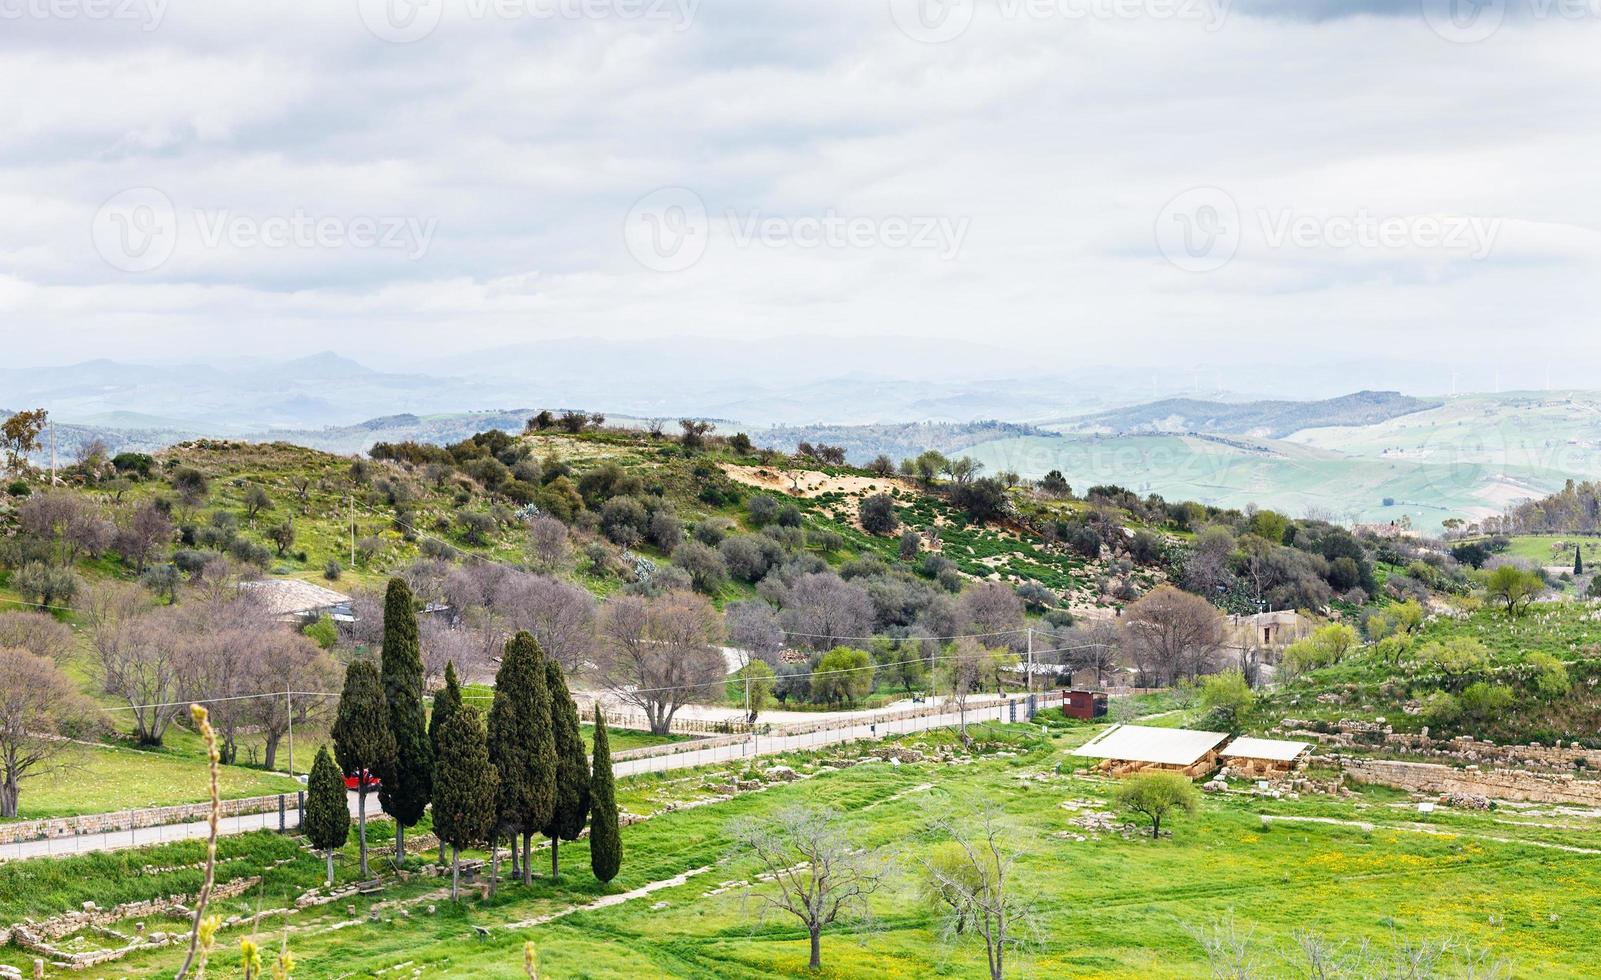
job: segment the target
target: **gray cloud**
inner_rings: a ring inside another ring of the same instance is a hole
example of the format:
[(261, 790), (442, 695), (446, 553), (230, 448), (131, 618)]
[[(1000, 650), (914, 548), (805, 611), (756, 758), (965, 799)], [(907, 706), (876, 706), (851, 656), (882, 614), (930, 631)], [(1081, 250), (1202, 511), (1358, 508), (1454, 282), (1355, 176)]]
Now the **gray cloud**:
[[(1493, 362), (1507, 330), (1589, 354), (1601, 205), (1589, 191), (1600, 144), (1594, 21), (1509, 17), (1483, 40), (1443, 37), (1416, 3), (1232, 4), (1220, 22), (1084, 0), (1042, 8), (1001, 0), (978, 5), (964, 31), (940, 44), (907, 36), (883, 0), (759, 4), (704, 0), (688, 22), (533, 15), (473, 17), (475, 0), (449, 0), (433, 33), (410, 44), (386, 44), (365, 27), (357, 0), (290, 8), (225, 0), (172, 0), (156, 25), (29, 18), (0, 26), (0, 89), (28, 94), (0, 106), (0, 330), (22, 360), (63, 361), (62, 346), (123, 356), (402, 347), (425, 366), (433, 351), (589, 337), (895, 335), (921, 347), (972, 335), (1065, 361), (1184, 362), (1203, 350), (1275, 351), (1288, 363), (1321, 358), (1332, 340), (1348, 351)], [(704, 253), (680, 272), (658, 272), (628, 248), (680, 220), (666, 212), (623, 234), (637, 201), (674, 185), (694, 191), (707, 217), (689, 236)], [(99, 212), (119, 192), (148, 186), (171, 200), (176, 233), (170, 257), (149, 271), (127, 272), (102, 256), (107, 237), (137, 233), (152, 214)], [(1164, 251), (1163, 234), (1204, 233), (1217, 212), (1166, 212), (1190, 188), (1215, 188), (1227, 195), (1238, 243), (1220, 268), (1192, 272)], [(1488, 252), (1430, 244), (1430, 221), (1500, 220)], [(900, 225), (967, 228), (954, 255), (900, 242)], [(361, 221), (433, 228), (426, 241), (366, 246)], [(1395, 244), (1342, 244), (1342, 229), (1400, 223)], [(272, 244), (274, 227), (300, 218), (331, 231)], [(862, 234), (808, 244), (809, 229), (854, 221)]]

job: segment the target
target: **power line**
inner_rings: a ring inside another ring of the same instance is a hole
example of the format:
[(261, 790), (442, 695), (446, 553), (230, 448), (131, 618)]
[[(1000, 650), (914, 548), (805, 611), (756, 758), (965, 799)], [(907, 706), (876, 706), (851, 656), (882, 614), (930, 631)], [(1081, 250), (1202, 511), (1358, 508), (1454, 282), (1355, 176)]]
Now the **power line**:
[[(104, 707), (103, 711), (122, 711), (186, 706), (193, 703), (204, 704), (231, 701), (292, 696), (299, 697), (341, 697), (339, 693), (278, 690), (266, 693), (217, 697), (198, 697), (172, 702)], [(961, 654), (945, 654), (926, 658), (920, 657), (880, 664), (876, 663), (858, 667), (817, 670), (785, 676), (810, 678), (902, 666), (917, 663), (933, 663), (957, 659)], [(712, 681), (705, 684), (690, 684), (645, 688), (616, 689), (616, 693), (647, 694), (703, 689), (727, 681), (727, 676), (719, 681)], [(1097, 647), (1101, 644), (1078, 645), (1035, 651), (1035, 656)], [(462, 694), (463, 700), (479, 700), (492, 699), (493, 694)], [(436, 696), (430, 691), (425, 697)]]
[(32, 603), (26, 600), (4, 597), (0, 597), (0, 602), (10, 603), (36, 609), (46, 609), (70, 613), (77, 612), (74, 608), (53, 605)]

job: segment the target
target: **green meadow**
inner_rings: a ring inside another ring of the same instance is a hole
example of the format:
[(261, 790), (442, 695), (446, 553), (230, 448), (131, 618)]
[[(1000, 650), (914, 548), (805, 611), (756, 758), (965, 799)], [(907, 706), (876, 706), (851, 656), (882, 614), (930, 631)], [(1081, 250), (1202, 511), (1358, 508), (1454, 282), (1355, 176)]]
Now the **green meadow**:
[[(785, 761), (809, 777), (723, 798), (724, 773), (688, 772), (622, 781), (621, 806), (651, 818), (625, 829), (623, 872), (607, 887), (593, 881), (584, 842), (562, 846), (562, 877), (548, 878), (548, 856), (536, 857), (533, 887), (503, 883), (496, 899), (450, 902), (438, 879), (415, 877), (382, 893), (259, 922), (255, 935), (268, 951), (286, 939), (302, 976), (523, 976), (524, 943), (533, 943), (542, 977), (759, 977), (808, 975), (806, 935), (795, 920), (759, 912), (760, 866), (732, 844), (728, 823), (799, 805), (830, 808), (853, 843), (874, 853), (887, 874), (866, 918), (839, 923), (822, 936), (824, 977), (970, 977), (985, 972), (983, 945), (950, 935), (921, 893), (919, 863), (942, 838), (929, 824), (936, 815), (968, 824), (986, 807), (997, 808), (1019, 858), (1016, 893), (1032, 908), (1028, 942), (1012, 955), (1017, 975), (1191, 977), (1211, 974), (1201, 937), (1225, 930), (1266, 975), (1285, 975), (1297, 935), (1316, 934), (1346, 950), (1446, 941), (1528, 977), (1589, 977), (1601, 935), (1588, 912), (1601, 897), (1601, 865), (1592, 818), (1562, 811), (1417, 812), (1405, 795), (1388, 791), (1274, 800), (1237, 791), (1204, 797), (1197, 813), (1172, 820), (1170, 837), (1090, 831), (1076, 823), (1085, 813), (1111, 809), (1112, 782), (1082, 771), (1068, 752), (1095, 728), (1019, 726), (977, 728), (980, 750), (953, 763), (822, 765), (861, 746)], [(0, 867), (0, 914), (39, 914), (80, 901), (89, 861), (97, 877), (124, 869), (110, 897), (191, 887), (192, 870), (159, 871), (197, 857), (200, 845), (168, 845), (159, 856), (127, 854)], [(269, 865), (264, 885), (218, 909), (241, 914), (283, 906), (320, 875), (321, 860), (268, 834), (224, 841), (225, 875), (242, 876)], [(119, 960), (115, 973), (128, 976), (168, 973), (182, 956), (169, 949)], [(223, 930), (212, 975), (234, 976), (244, 927)], [(340, 879), (355, 880), (353, 848), (340, 855)], [(579, 908), (605, 894), (626, 897), (608, 908)], [(923, 746), (953, 743), (951, 732), (917, 738)], [(688, 879), (643, 894), (639, 890), (681, 875)], [(0, 962), (25, 964), (18, 950), (5, 949)], [(381, 823), (373, 828), (378, 847), (389, 834)]]

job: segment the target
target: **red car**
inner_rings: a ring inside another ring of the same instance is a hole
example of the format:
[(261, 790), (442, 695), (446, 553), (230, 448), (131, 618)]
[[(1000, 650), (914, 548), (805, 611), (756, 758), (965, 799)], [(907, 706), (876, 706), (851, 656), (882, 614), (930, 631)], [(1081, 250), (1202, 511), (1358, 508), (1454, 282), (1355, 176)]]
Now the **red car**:
[[(381, 782), (377, 775), (368, 770), (363, 770), (362, 773), (367, 790), (371, 791), (380, 787)], [(348, 790), (359, 790), (358, 776), (353, 774), (347, 774), (345, 778), (345, 784)]]

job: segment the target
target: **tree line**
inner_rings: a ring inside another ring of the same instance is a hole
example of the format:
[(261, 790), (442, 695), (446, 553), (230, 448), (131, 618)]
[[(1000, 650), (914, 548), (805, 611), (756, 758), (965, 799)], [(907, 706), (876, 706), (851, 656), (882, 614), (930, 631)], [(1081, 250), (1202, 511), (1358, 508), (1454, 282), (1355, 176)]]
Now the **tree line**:
[(370, 874), (366, 838), (367, 797), (376, 789), (379, 805), (396, 822), (396, 864), (403, 867), (405, 829), (416, 826), (431, 806), (435, 835), (452, 850), (453, 897), (459, 892), (460, 850), (486, 844), (491, 852), (490, 894), (498, 886), (501, 843), (509, 843), (514, 875), (531, 884), (534, 836), (545, 835), (551, 842), (551, 875), (560, 875), (559, 842), (576, 840), (589, 827), (592, 872), (603, 882), (611, 880), (620, 868), (621, 844), (605, 718), (596, 711), (593, 766), (584, 748), (577, 710), (559, 662), (547, 655), (533, 634), (521, 630), (505, 642), (488, 717), (462, 698), (454, 666), (447, 663), (444, 686), (430, 715), (424, 704), (424, 674), (414, 596), (404, 580), (391, 579), (385, 597), (382, 647), (378, 663), (361, 659), (348, 666), (332, 732), (337, 769), (323, 750), (314, 768), (306, 829), (316, 848), (330, 852), (347, 842), (349, 813), (345, 803), (345, 777), (355, 780), (361, 875)]

